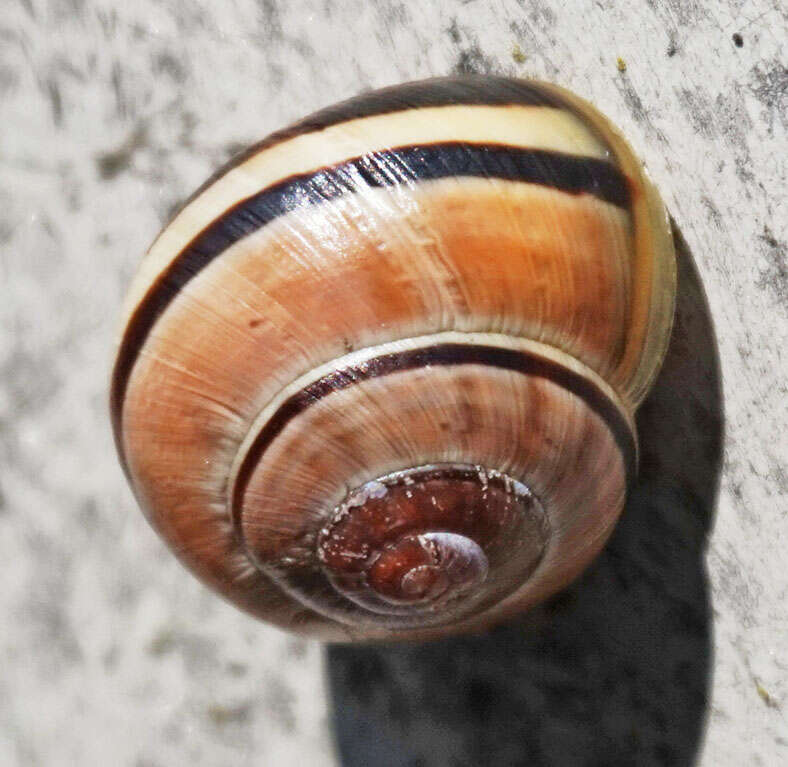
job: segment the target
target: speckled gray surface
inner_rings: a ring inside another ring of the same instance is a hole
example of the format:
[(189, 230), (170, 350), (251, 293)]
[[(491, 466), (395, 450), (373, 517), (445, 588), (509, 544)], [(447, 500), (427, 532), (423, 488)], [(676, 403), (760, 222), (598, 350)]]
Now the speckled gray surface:
[[(786, 12), (779, 0), (650, 0), (641, 3), (484, 0), (427, 3), (355, 2), (3, 0), (0, 18), (0, 549), (0, 765), (215, 765), (224, 764), (399, 765), (788, 764), (788, 576), (784, 554), (788, 540), (788, 407), (785, 348), (788, 343)], [(641, 477), (610, 546), (582, 580), (535, 615), (490, 634), (422, 646), (326, 649), (252, 622), (204, 589), (176, 563), (138, 513), (115, 460), (106, 417), (107, 372), (119, 303), (136, 263), (172, 208), (237, 148), (318, 107), (371, 87), (434, 74), (469, 71), (539, 76), (560, 82), (590, 99), (618, 123), (647, 163), (675, 219), (681, 254), (678, 322), (663, 375), (639, 416), (643, 445)]]

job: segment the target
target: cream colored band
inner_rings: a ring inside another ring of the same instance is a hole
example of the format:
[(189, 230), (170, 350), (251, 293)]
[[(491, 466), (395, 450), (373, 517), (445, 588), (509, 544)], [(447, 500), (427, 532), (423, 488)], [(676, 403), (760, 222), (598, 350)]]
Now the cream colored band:
[(220, 177), (180, 212), (156, 239), (142, 263), (129, 291), (124, 310), (124, 326), (152, 283), (206, 226), (235, 204), (286, 178), (340, 163), (351, 158), (400, 146), (456, 141), (502, 144), (572, 154), (577, 156), (607, 159), (609, 154), (603, 144), (571, 112), (549, 107), (512, 105), (508, 106), (453, 105), (425, 108), (372, 116), (340, 123), (320, 131), (297, 136), (259, 152)]

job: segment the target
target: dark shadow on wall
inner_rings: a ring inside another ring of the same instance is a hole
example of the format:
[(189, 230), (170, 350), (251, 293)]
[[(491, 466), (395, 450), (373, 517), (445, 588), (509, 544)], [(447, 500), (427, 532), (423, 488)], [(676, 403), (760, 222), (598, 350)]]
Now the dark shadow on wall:
[(346, 767), (381, 765), (388, 767), (476, 767), (480, 765), (543, 765), (596, 767), (616, 765), (693, 765), (702, 744), (712, 663), (711, 614), (703, 554), (713, 518), (721, 464), (723, 411), (717, 350), (708, 305), (687, 244), (675, 226), (679, 274), (676, 322), (662, 373), (637, 418), (641, 447), (640, 474), (622, 517), (606, 549), (578, 582), (529, 616), (483, 634), (419, 644), (328, 647), (327, 664), (334, 730), (340, 763)]

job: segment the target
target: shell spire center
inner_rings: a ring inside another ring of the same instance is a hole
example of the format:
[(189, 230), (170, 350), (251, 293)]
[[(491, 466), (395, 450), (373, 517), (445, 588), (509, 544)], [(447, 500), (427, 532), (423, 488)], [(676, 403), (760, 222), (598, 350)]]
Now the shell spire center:
[(318, 558), (335, 592), (371, 613), (432, 621), (450, 619), (484, 601), (499, 588), (501, 572), (512, 567), (530, 572), (540, 561), (548, 537), (541, 505), (523, 484), (500, 473), (469, 465), (439, 464), (413, 468), (368, 482), (350, 493), (318, 535)]

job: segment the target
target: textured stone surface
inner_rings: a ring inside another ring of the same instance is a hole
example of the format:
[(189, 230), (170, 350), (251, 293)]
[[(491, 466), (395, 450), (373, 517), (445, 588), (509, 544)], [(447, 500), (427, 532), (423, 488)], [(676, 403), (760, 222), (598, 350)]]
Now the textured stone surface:
[[(784, 554), (788, 540), (788, 396), (788, 278), (786, 194), (786, 12), (779, 0), (650, 0), (641, 3), (484, 0), (432, 3), (354, 2), (3, 0), (0, 18), (0, 514), (0, 764), (112, 764), (140, 766), (190, 764), (594, 765), (633, 764), (771, 765), (788, 762), (788, 580)], [(681, 245), (679, 317), (665, 371), (640, 415), (642, 477), (610, 546), (582, 580), (535, 615), (485, 636), (408, 647), (322, 648), (254, 623), (205, 590), (175, 562), (140, 516), (116, 463), (106, 416), (106, 383), (118, 306), (136, 262), (175, 205), (236, 149), (309, 111), (367, 88), (448, 72), (492, 72), (550, 78), (585, 95), (617, 122), (644, 158), (675, 219)]]

